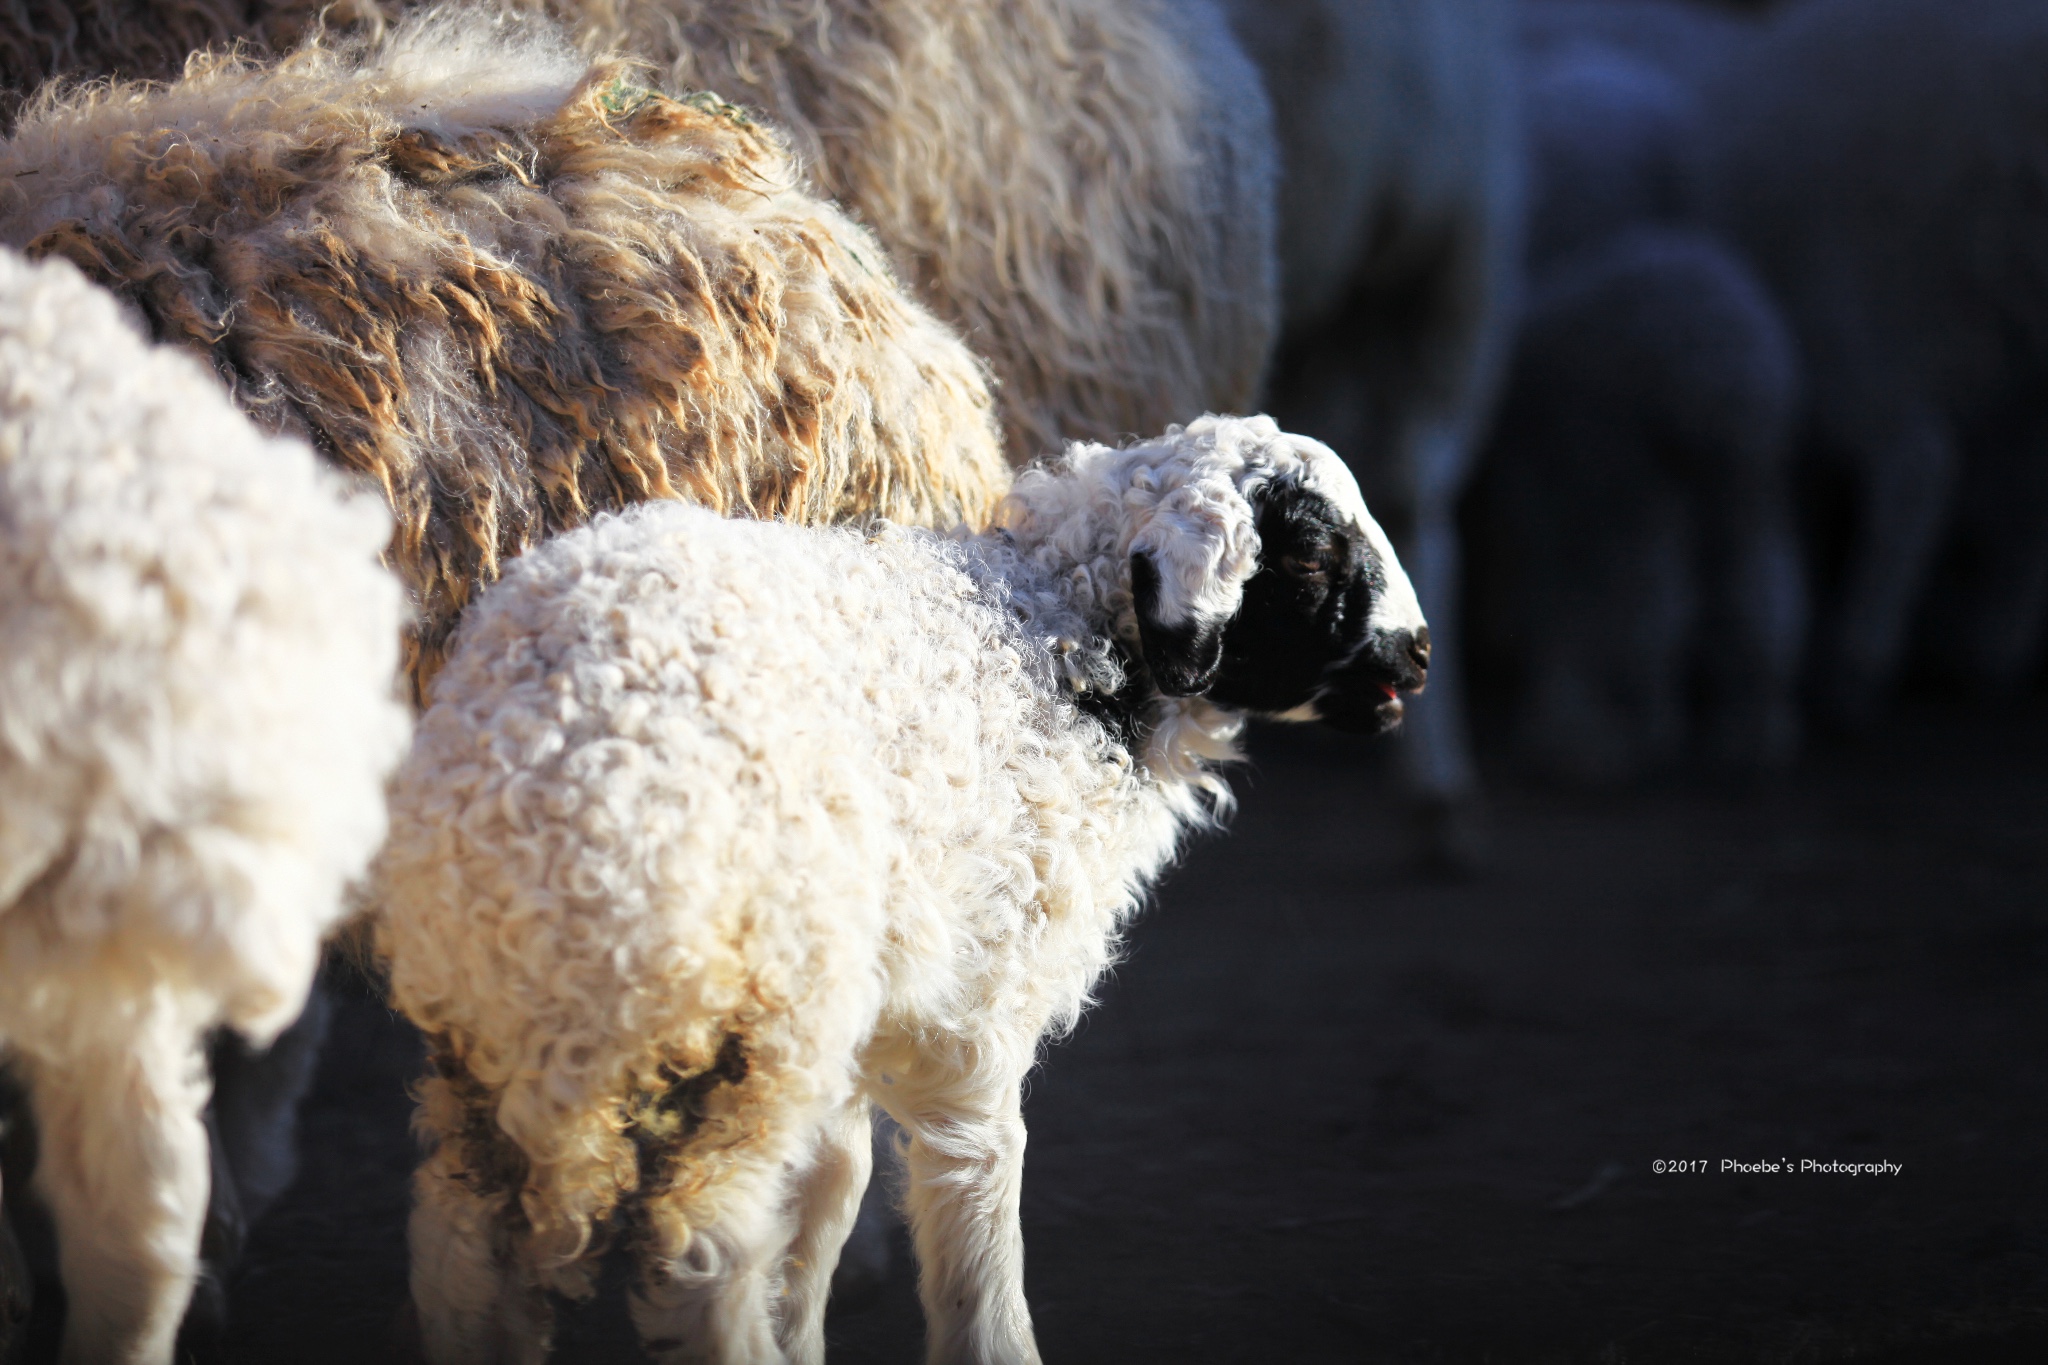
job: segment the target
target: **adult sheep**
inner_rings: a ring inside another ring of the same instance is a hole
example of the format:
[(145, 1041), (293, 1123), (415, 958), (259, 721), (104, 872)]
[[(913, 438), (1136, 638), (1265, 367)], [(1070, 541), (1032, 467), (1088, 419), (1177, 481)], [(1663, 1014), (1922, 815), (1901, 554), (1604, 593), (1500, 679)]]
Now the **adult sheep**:
[(1522, 74), (1529, 155), (1528, 293), (1509, 385), (1465, 518), (1471, 537), (1472, 640), (1514, 713), (1519, 748), (1553, 776), (1621, 781), (1690, 756), (1726, 772), (1772, 767), (1796, 746), (1804, 594), (1791, 488), (1799, 405), (1797, 346), (1777, 304), (1740, 253), (1701, 225), (1701, 103), (1691, 73), (1670, 69), (1634, 26), (1647, 26), (1670, 47), (1688, 22), (1701, 31), (1689, 59), (1705, 64), (1741, 21), (1634, 3), (1533, 5), (1525, 17)]
[(1264, 420), (1207, 418), (1122, 450), (1083, 445), (1020, 478), (994, 533), (961, 540), (887, 528), (873, 534), (724, 521), (685, 508), (646, 505), (554, 541), (517, 563), (466, 621), (393, 799), (394, 836), (380, 864), (378, 930), (396, 1001), (431, 1037), (437, 1072), (422, 1088), (419, 1124), (435, 1145), (417, 1177), (411, 1239), (414, 1295), (432, 1361), (544, 1360), (552, 1291), (588, 1296), (599, 1250), (616, 1228), (642, 1266), (632, 1309), (647, 1351), (662, 1362), (822, 1360), (824, 1287), (869, 1175), (868, 1105), (881, 1104), (909, 1134), (907, 1199), (933, 1362), (1036, 1360), (1021, 1270), (1022, 1084), (1045, 1035), (1072, 1027), (1147, 887), (1183, 838), (1228, 802), (1220, 775), (1247, 713), (1378, 731), (1423, 682), (1429, 636), (1397, 559), (1335, 455)]
[[(776, 135), (719, 101), (671, 102), (637, 86), (626, 67), (584, 59), (540, 26), (469, 14), (410, 21), (379, 39), (316, 45), (272, 65), (230, 57), (203, 59), (165, 89), (128, 83), (43, 94), (0, 148), (0, 240), (74, 261), (131, 302), (163, 337), (204, 351), (240, 402), (268, 425), (307, 436), (327, 459), (380, 485), (398, 517), (389, 557), (414, 594), (406, 665), (421, 695), (459, 610), (509, 557), (599, 510), (650, 497), (683, 497), (729, 511), (816, 521), (872, 515), (944, 526), (983, 522), (1007, 482), (984, 368), (950, 331), (905, 295), (870, 235), (803, 189)], [(280, 1146), (319, 1020), (294, 1028), (295, 1070), (224, 1048), (222, 1136), (249, 1217), (290, 1171)], [(232, 1244), (233, 1208), (216, 1201), (216, 1241)]]
[(622, 64), (582, 59), (547, 26), (460, 12), (411, 20), (378, 39), (313, 44), (271, 65), (232, 56), (200, 58), (171, 86), (123, 83), (44, 91), (0, 150), (0, 242), (71, 260), (138, 308), (162, 338), (204, 351), (239, 401), (270, 426), (306, 436), (332, 462), (381, 486), (398, 519), (389, 558), (415, 595), (406, 665), (423, 690), (459, 610), (507, 559), (594, 512), (649, 498), (684, 498), (729, 512), (818, 522), (867, 515), (941, 526), (984, 521), (1007, 482), (983, 368), (953, 334), (905, 294), (873, 239), (834, 207), (803, 191), (775, 134), (714, 98), (677, 103), (638, 86)]
[(1805, 624), (1802, 570), (1789, 487), (1799, 389), (1796, 347), (1780, 312), (1743, 260), (1706, 232), (1646, 224), (1558, 264), (1533, 279), (1510, 386), (1467, 513), (1474, 543), (1472, 623), (1476, 646), (1510, 699), (1518, 750), (1547, 775), (1583, 782), (1620, 783), (1689, 759), (1720, 773), (1748, 774), (1784, 763), (1796, 749), (1798, 684)]
[(1706, 161), (1711, 221), (1746, 250), (1786, 309), (1803, 352), (1809, 382), (1807, 480), (1817, 527), (1818, 596), (1811, 683), (1823, 719), (1852, 726), (1872, 719), (1915, 641), (1927, 663), (1949, 680), (1997, 690), (2029, 680), (2038, 662), (2048, 590), (2048, 83), (2048, 9), (2025, 0), (1811, 0), (1785, 9), (1718, 68), (1705, 88), (1710, 110)]
[(1230, 0), (1233, 26), (1268, 82), (1280, 150), (1279, 228), (1284, 334), (1267, 403), (1281, 421), (1342, 451), (1403, 554), (1437, 636), (1431, 695), (1414, 706), (1401, 749), (1408, 781), (1424, 812), (1424, 855), (1459, 865), (1478, 858), (1477, 780), (1466, 731), (1458, 620), (1461, 562), (1456, 516), (1512, 345), (1519, 276), (1522, 184), (1509, 0)]
[[(506, 10), (553, 16), (592, 54), (622, 51), (652, 63), (670, 95), (710, 89), (781, 127), (818, 192), (841, 202), (877, 235), (902, 278), (992, 364), (1010, 457), (1019, 463), (1074, 438), (1110, 440), (1213, 409), (1246, 410), (1255, 400), (1275, 328), (1271, 129), (1265, 93), (1211, 0), (496, 0)], [(98, 0), (78, 12), (0, 11), (0, 80), (21, 91), (52, 75), (173, 76), (189, 50), (240, 38), (281, 51), (321, 23), (372, 32), (414, 8), (415, 0)]]
[(31, 1188), (7, 1188), (10, 1204), (31, 1195), (53, 1220), (66, 1299), (65, 1360), (167, 1365), (198, 1267), (209, 1175), (203, 1043), (217, 1025), (261, 1043), (299, 1013), (347, 881), (365, 866), (385, 833), (384, 778), (405, 746), (408, 713), (395, 692), (402, 591), (377, 561), (391, 520), (373, 496), (345, 493), (302, 442), (260, 435), (190, 357), (146, 345), (108, 297), (63, 263), (32, 264), (0, 252), (0, 708), (0, 1054), (24, 1087), (40, 1140)]

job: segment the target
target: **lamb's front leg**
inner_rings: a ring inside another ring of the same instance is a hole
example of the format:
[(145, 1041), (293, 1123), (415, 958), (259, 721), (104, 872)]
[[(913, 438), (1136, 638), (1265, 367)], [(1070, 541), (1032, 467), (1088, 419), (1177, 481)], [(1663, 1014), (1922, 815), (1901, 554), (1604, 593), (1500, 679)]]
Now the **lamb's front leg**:
[(920, 1293), (926, 1316), (929, 1365), (1025, 1365), (1039, 1360), (1024, 1290), (1024, 1252), (1019, 1210), (1025, 1138), (1019, 1076), (1004, 1077), (998, 1089), (971, 1087), (964, 1078), (943, 1086), (919, 1085), (898, 1077), (884, 1104), (910, 1135), (906, 1205), (920, 1265)]
[(61, 1064), (31, 1063), (28, 1082), (41, 1139), (34, 1185), (56, 1227), (59, 1265), (68, 1303), (61, 1359), (68, 1365), (168, 1365), (199, 1266), (199, 1243), (209, 1190), (209, 1144), (201, 1115), (209, 1090), (194, 1021), (168, 1000), (153, 1001), (134, 1035), (66, 1055)]

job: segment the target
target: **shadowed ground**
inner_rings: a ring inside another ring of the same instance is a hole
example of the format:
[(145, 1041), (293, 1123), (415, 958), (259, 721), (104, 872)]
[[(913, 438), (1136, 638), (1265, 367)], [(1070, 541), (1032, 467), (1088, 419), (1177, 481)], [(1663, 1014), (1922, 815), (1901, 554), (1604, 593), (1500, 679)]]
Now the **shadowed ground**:
[[(2048, 1359), (2048, 1086), (2048, 705), (1995, 716), (1923, 709), (1852, 752), (1821, 756), (1764, 793), (1669, 792), (1601, 800), (1505, 790), (1496, 796), (1497, 869), (1483, 880), (1450, 885), (1408, 877), (1376, 752), (1305, 732), (1261, 732), (1232, 837), (1205, 841), (1163, 890), (1101, 1006), (1033, 1079), (1025, 1208), (1032, 1299), (1047, 1360), (1492, 1362), (2012, 1361)], [(306, 1174), (257, 1236), (251, 1263), (234, 1285), (236, 1362), (352, 1365), (403, 1358), (406, 1079), (418, 1048), (390, 1014), (361, 997), (344, 1003), (306, 1119)], [(868, 1304), (832, 1316), (835, 1362), (912, 1361), (921, 1347), (908, 1266), (899, 1246), (898, 1277)], [(558, 1360), (636, 1361), (616, 1298), (572, 1316)], [(1721, 1158), (1902, 1162), (1899, 1177), (1719, 1174)], [(1711, 1161), (1713, 1174), (1654, 1176), (1655, 1158)]]

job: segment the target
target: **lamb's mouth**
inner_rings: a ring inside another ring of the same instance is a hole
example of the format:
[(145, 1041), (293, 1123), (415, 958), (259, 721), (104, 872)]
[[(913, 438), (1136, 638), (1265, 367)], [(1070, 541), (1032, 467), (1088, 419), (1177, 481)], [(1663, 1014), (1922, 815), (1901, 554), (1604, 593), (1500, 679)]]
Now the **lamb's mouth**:
[(1369, 735), (1382, 733), (1398, 726), (1405, 716), (1405, 696), (1421, 689), (1420, 681), (1387, 676), (1376, 669), (1370, 673), (1353, 667), (1333, 676), (1313, 704), (1317, 719), (1343, 732)]
[(1377, 734), (1394, 728), (1405, 718), (1405, 698), (1423, 692), (1427, 679), (1427, 637), (1419, 643), (1404, 632), (1373, 638), (1354, 656), (1326, 674), (1325, 684), (1314, 703), (1320, 719), (1334, 728), (1350, 733)]

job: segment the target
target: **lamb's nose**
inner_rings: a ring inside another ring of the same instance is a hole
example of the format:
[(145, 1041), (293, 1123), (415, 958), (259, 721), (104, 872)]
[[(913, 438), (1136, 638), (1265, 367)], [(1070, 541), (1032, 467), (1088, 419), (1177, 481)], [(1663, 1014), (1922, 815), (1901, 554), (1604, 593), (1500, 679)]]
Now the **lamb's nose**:
[(1428, 629), (1425, 625), (1416, 632), (1408, 647), (1408, 656), (1420, 672), (1427, 674), (1431, 649)]

